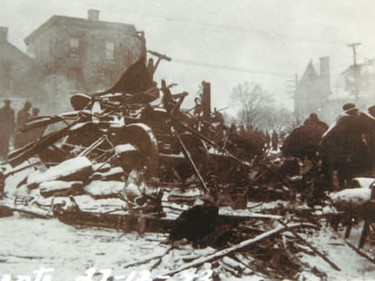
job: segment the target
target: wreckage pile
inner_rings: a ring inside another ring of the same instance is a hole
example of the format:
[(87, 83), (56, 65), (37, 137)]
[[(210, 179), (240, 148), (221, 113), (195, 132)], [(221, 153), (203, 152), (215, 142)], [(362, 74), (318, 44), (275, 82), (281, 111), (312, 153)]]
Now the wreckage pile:
[[(14, 211), (33, 216), (45, 218), (57, 218), (64, 223), (78, 226), (101, 227), (114, 229), (126, 232), (137, 231), (141, 236), (146, 232), (168, 233), (168, 242), (172, 246), (165, 254), (152, 260), (148, 259), (128, 266), (154, 263), (151, 268), (156, 270), (171, 249), (184, 249), (186, 241), (196, 248), (209, 248), (211, 252), (203, 257), (188, 259), (168, 272), (157, 272), (162, 275), (172, 276), (193, 268), (195, 273), (209, 269), (214, 280), (224, 280), (228, 274), (239, 277), (256, 274), (275, 279), (287, 278), (304, 280), (307, 271), (316, 278), (324, 278), (325, 273), (306, 263), (300, 257), (301, 253), (317, 256), (335, 270), (341, 270), (322, 250), (308, 242), (306, 238), (316, 230), (333, 221), (336, 229), (353, 204), (348, 204), (338, 211), (324, 200), (341, 203), (353, 200), (353, 196), (345, 197), (348, 192), (320, 198), (319, 205), (305, 204), (316, 199), (320, 186), (318, 172), (315, 166), (301, 176), (298, 162), (281, 159), (277, 156), (253, 154), (254, 158), (249, 161), (225, 149), (221, 143), (209, 137), (212, 123), (217, 121), (217, 115), (212, 121), (209, 106), (202, 105), (202, 109), (194, 115), (180, 108), (187, 93), (173, 94), (163, 80), (161, 85), (162, 99), (142, 59), (128, 69), (118, 83), (109, 90), (91, 95), (79, 94), (72, 97), (71, 104), (75, 111), (54, 116), (35, 117), (23, 128), (23, 132), (42, 127), (46, 133), (37, 140), (10, 153), (9, 160), (2, 173), (0, 184), (5, 184), (22, 174), (23, 178), (10, 186), (6, 185), (7, 198), (1, 210), (3, 216), (9, 215)], [(359, 215), (362, 219), (369, 210), (374, 210), (371, 194), (372, 181), (364, 187), (361, 205), (365, 209)], [(366, 216), (360, 246), (362, 247), (374, 220), (373, 216)], [(204, 83), (202, 101), (209, 100), (209, 91)], [(344, 220), (349, 236), (352, 224)], [(266, 202), (272, 202), (269, 208), (263, 207)], [(248, 199), (262, 203), (251, 204)], [(280, 204), (280, 199), (289, 201)]]

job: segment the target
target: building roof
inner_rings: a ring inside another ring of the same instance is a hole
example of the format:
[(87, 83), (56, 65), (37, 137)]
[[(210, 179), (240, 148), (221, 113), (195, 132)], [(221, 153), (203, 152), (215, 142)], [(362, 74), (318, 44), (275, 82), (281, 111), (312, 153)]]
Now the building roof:
[(22, 59), (25, 61), (31, 64), (34, 63), (34, 60), (29, 56), (23, 52), (15, 46), (9, 42), (7, 41), (3, 42), (0, 42), (0, 60), (9, 60), (9, 61), (15, 58), (16, 55), (18, 59), (19, 58)]
[(313, 65), (312, 60), (310, 60), (309, 64), (308, 64), (304, 73), (302, 77), (300, 82), (309, 81), (310, 81), (314, 80), (318, 78), (318, 74)]
[(129, 24), (109, 22), (97, 20), (95, 21), (82, 18), (63, 16), (54, 15), (24, 39), (25, 45), (30, 45), (34, 39), (38, 37), (45, 31), (54, 26), (68, 26), (66, 27), (77, 26), (83, 28), (91, 29), (95, 28), (100, 30), (113, 29), (115, 28), (121, 30), (125, 33), (129, 35), (134, 35), (137, 31), (134, 25)]
[(350, 75), (352, 75), (356, 72), (354, 71), (360, 72), (365, 68), (365, 64), (357, 64), (356, 66), (352, 65), (351, 65), (342, 72), (341, 71), (341, 76)]

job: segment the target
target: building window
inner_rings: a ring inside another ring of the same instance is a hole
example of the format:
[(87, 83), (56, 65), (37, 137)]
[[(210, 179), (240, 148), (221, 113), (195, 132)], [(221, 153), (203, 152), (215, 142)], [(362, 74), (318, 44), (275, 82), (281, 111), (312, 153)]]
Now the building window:
[(75, 37), (73, 37), (69, 39), (69, 43), (70, 51), (72, 54), (78, 55), (79, 53), (79, 39)]
[(115, 57), (115, 43), (112, 41), (106, 41), (106, 59), (114, 59)]

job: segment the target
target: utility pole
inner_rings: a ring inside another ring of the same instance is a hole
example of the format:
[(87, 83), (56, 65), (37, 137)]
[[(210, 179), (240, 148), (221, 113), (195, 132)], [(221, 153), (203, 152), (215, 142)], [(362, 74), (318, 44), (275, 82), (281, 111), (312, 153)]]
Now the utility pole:
[(298, 74), (295, 74), (295, 76), (293, 80), (287, 80), (288, 83), (294, 83), (291, 85), (287, 85), (288, 88), (293, 88), (287, 93), (292, 95), (294, 102), (294, 113), (296, 118), (296, 122), (298, 125), (299, 121), (300, 109), (299, 99), (297, 96), (297, 89), (299, 81)]
[(358, 73), (357, 69), (356, 52), (356, 47), (362, 44), (360, 43), (351, 43), (353, 44), (348, 44), (347, 46), (352, 48), (353, 52), (353, 60), (354, 76), (355, 90), (354, 88), (355, 94), (355, 98), (356, 104), (358, 101), (358, 96), (359, 92), (358, 87)]

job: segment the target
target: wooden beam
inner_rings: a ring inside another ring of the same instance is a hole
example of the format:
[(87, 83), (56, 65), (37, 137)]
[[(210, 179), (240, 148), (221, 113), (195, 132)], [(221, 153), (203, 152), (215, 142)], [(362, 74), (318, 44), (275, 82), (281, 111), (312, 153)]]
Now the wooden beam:
[[(315, 247), (308, 242), (307, 243), (306, 239), (301, 236), (291, 229), (288, 231), (293, 234), (293, 236), (297, 238), (301, 243), (305, 245), (309, 248), (316, 254), (329, 264), (331, 267), (338, 271), (341, 271), (341, 269), (332, 261), (325, 255), (322, 253)], [(287, 225), (279, 220), (280, 223), (287, 227)]]
[(256, 243), (262, 240), (281, 233), (285, 231), (290, 231), (291, 229), (304, 227), (305, 228), (315, 228), (316, 226), (312, 224), (302, 223), (292, 224), (276, 228), (272, 230), (263, 233), (253, 238), (243, 241), (240, 243), (224, 249), (216, 252), (207, 256), (199, 258), (176, 269), (165, 273), (159, 277), (158, 277), (153, 280), (162, 280), (164, 277), (167, 278), (166, 276), (172, 276), (182, 271), (190, 268), (199, 266), (207, 262), (219, 259), (231, 253), (235, 252), (244, 248), (248, 246)]

